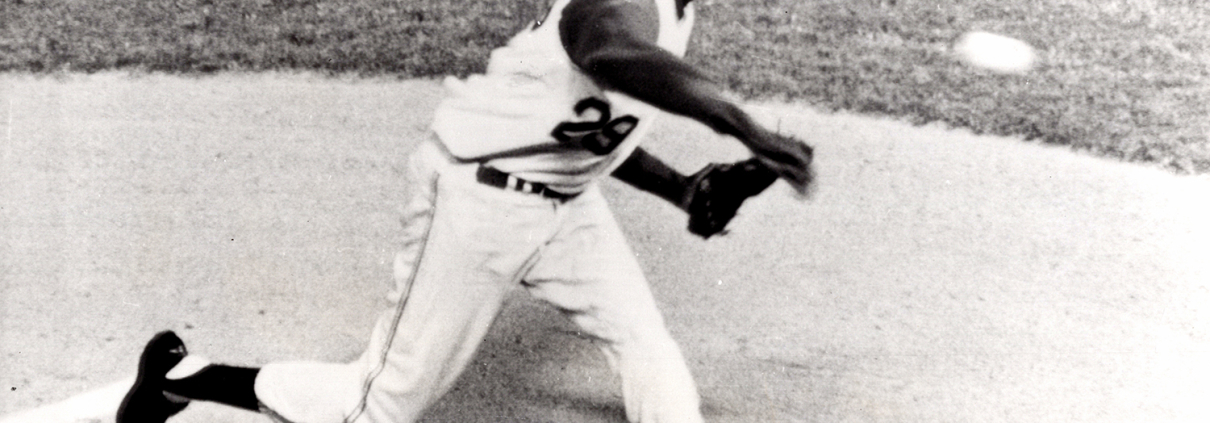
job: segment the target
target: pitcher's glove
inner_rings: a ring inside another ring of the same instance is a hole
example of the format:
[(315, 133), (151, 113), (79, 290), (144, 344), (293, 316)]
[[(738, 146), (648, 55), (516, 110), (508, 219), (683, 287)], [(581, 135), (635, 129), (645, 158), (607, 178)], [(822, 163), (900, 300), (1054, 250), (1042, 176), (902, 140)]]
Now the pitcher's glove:
[(692, 233), (705, 238), (724, 232), (727, 225), (735, 216), (739, 208), (746, 199), (758, 195), (778, 179), (779, 175), (755, 158), (728, 164), (712, 163), (693, 175), (690, 187), (681, 208), (689, 214), (688, 230)]

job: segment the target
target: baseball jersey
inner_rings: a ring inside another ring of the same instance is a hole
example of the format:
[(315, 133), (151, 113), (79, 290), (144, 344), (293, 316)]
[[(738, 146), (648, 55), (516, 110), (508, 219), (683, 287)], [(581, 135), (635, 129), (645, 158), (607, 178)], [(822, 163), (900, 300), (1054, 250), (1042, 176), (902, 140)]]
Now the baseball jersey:
[[(559, 23), (563, 10), (571, 0), (557, 0), (544, 21), (537, 22), (491, 53), (486, 73), (461, 80), (451, 77), (443, 82), (449, 94), (437, 108), (432, 128), (440, 141), (452, 155), (461, 160), (479, 162), (529, 181), (543, 183), (560, 192), (571, 193), (582, 191), (587, 183), (611, 172), (630, 155), (661, 112), (656, 108), (622, 93), (603, 89), (571, 61), (560, 38)], [(692, 4), (686, 5), (682, 14), (677, 12), (676, 0), (653, 0), (657, 4), (659, 27), (656, 45), (679, 57), (684, 56), (694, 19)]]

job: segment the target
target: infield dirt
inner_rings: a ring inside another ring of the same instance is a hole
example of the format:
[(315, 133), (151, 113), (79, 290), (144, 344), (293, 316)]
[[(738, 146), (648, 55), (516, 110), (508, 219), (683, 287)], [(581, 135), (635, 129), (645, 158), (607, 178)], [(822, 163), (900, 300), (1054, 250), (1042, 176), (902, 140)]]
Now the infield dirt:
[[(700, 384), (709, 422), (1200, 422), (1210, 418), (1210, 210), (1210, 181), (1000, 138), (855, 116), (817, 113), (798, 105), (751, 105), (761, 119), (816, 144), (820, 190), (801, 202), (781, 183), (746, 205), (729, 235), (703, 242), (684, 231), (684, 216), (672, 207), (611, 180), (604, 187)], [(425, 133), (441, 89), (435, 81), (349, 80), (300, 75), (262, 74), (190, 78), (103, 74), (54, 78), (0, 75), (0, 390), (0, 415), (49, 404), (133, 374), (141, 344), (157, 330), (175, 329), (194, 353), (232, 364), (255, 365), (278, 359), (351, 360), (360, 350), (388, 286), (402, 192), (402, 157)], [(512, 299), (460, 383), (428, 416), (429, 422), (623, 422), (617, 381), (593, 346), (553, 311), (519, 294)], [(708, 162), (744, 157), (739, 145), (683, 119), (667, 118), (644, 144), (686, 172)], [(254, 414), (195, 403), (173, 422), (267, 422)]]

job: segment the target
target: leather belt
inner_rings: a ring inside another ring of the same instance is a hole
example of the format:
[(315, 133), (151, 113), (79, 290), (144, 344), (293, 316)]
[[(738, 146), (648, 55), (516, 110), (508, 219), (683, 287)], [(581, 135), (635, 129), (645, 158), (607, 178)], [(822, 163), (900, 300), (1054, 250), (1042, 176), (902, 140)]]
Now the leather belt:
[(476, 178), (478, 182), (498, 188), (543, 196), (543, 197), (557, 200), (564, 201), (574, 198), (577, 194), (566, 194), (550, 189), (547, 185), (540, 183), (527, 181), (507, 173), (484, 165), (480, 165), (476, 173)]

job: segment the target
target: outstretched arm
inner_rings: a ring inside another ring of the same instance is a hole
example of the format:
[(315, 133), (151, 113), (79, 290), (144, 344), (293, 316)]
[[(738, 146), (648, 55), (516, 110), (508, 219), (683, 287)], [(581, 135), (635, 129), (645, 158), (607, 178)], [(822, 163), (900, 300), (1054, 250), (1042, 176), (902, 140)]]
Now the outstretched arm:
[(790, 137), (779, 135), (757, 124), (736, 105), (726, 100), (717, 86), (700, 71), (656, 44), (659, 27), (658, 17), (653, 0), (573, 0), (564, 10), (559, 29), (564, 46), (573, 62), (601, 84), (672, 113), (692, 118), (720, 133), (734, 137), (750, 149), (758, 159), (802, 193), (806, 192), (813, 176), (810, 170), (812, 151), (810, 147)]

